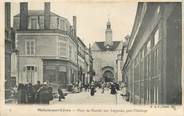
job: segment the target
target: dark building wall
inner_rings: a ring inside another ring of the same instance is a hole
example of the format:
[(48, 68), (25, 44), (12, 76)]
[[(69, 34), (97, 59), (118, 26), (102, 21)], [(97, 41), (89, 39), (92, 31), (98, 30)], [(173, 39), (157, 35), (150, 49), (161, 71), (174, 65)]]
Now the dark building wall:
[[(149, 3), (147, 6), (147, 10), (143, 17), (138, 18), (144, 22), (137, 22), (141, 25), (138, 33), (136, 36), (133, 46), (129, 52), (129, 56), (131, 56), (131, 59), (129, 69), (129, 78), (131, 78), (129, 82), (132, 85), (128, 87), (130, 88), (132, 94), (132, 98), (131, 98), (134, 103), (153, 103), (154, 99), (158, 99), (157, 98), (156, 90), (160, 88), (156, 85), (159, 84), (158, 79), (159, 78), (160, 78), (158, 73), (154, 73), (157, 66), (155, 61), (153, 60), (157, 60), (159, 55), (155, 55), (159, 48), (159, 44), (153, 46), (155, 31), (159, 30), (158, 29), (159, 22), (160, 16), (158, 12), (157, 14), (157, 8), (155, 4), (152, 7)], [(148, 49), (148, 43), (150, 43), (150, 47)], [(142, 16), (144, 15), (140, 15), (138, 16)], [(157, 101), (159, 100), (155, 100), (155, 101), (159, 102)]]
[[(130, 61), (127, 66), (124, 70), (127, 73), (124, 75), (128, 77), (128, 89), (130, 93), (130, 101), (136, 104), (177, 104), (181, 103), (181, 33), (181, 7), (177, 6), (181, 3), (147, 3), (147, 9), (144, 15), (137, 14), (141, 17), (137, 19), (139, 19), (136, 23), (141, 23), (133, 45), (129, 50), (128, 54), (128, 58), (130, 58)], [(141, 19), (144, 22), (140, 22)]]
[(60, 86), (64, 88), (66, 88), (68, 84), (71, 84), (73, 80), (74, 82), (75, 80), (76, 79), (72, 79), (71, 70), (73, 70), (72, 73), (73, 71), (73, 76), (76, 77), (77, 75), (77, 69), (76, 65), (73, 65), (72, 63), (65, 61), (58, 60), (54, 60), (44, 59), (43, 62), (43, 80), (45, 81), (49, 81), (49, 83), (52, 83), (56, 85), (56, 86)]
[(173, 9), (173, 10), (166, 21), (167, 27), (167, 43), (166, 47), (167, 51), (166, 60), (167, 58), (166, 79), (166, 88), (170, 88), (168, 89), (167, 90), (167, 104), (171, 104), (175, 103), (176, 104), (180, 103), (181, 104), (181, 83), (181, 66), (182, 62), (181, 57), (181, 51), (182, 47), (181, 42), (182, 44), (182, 40), (181, 15), (181, 3), (176, 3)]
[(5, 2), (5, 78), (6, 82), (5, 83), (5, 87), (10, 87), (11, 85), (10, 86), (11, 76), (11, 56), (12, 48), (11, 33), (11, 22), (10, 24), (11, 20), (11, 3), (9, 2)]

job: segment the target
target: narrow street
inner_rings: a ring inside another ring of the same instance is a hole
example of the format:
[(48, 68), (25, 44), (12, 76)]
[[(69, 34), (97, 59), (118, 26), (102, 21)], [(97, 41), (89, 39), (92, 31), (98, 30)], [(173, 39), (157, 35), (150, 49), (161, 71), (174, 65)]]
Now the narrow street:
[[(156, 104), (177, 105), (182, 105), (182, 68), (182, 4), (178, 2), (165, 3), (139, 2), (112, 3), (108, 2), (104, 4), (95, 1), (92, 5), (88, 4), (74, 3), (70, 4), (66, 3), (44, 2), (38, 4), (37, 8), (35, 3), (25, 2), (16, 2), (18, 3), (5, 2), (4, 6), (5, 10), (4, 40), (5, 48), (4, 56), (5, 63), (3, 79), (5, 104), (26, 104), (68, 105), (72, 104), (81, 105), (131, 105), (135, 104), (148, 105)], [(81, 91), (82, 88), (89, 88), (92, 90), (86, 91)], [(106, 88), (104, 94), (100, 88)], [(65, 97), (62, 101), (58, 100)], [(127, 99), (124, 98), (126, 95)], [(118, 91), (120, 89), (123, 91)]]
[(106, 90), (102, 95), (101, 90), (102, 89), (97, 89), (97, 91), (95, 95), (93, 96), (90, 95), (90, 92), (84, 92), (72, 94), (68, 94), (65, 99), (66, 100), (63, 100), (59, 102), (56, 98), (50, 102), (51, 105), (56, 104), (72, 104), (76, 105), (79, 104), (84, 104), (99, 105), (97, 104), (104, 105), (120, 104), (123, 105), (130, 105), (130, 103), (126, 101), (122, 98), (122, 95), (121, 97), (119, 92), (117, 95), (118, 96), (110, 94), (110, 90)]

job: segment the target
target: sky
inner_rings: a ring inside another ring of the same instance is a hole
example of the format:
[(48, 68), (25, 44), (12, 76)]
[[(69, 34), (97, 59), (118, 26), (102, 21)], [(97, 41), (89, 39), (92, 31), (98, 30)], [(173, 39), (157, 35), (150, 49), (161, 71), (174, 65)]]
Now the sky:
[[(132, 29), (135, 17), (137, 6), (137, 2), (125, 2), (121, 1), (113, 2), (102, 2), (104, 1), (98, 2), (100, 1), (92, 2), (76, 2), (72, 1), (68, 2), (64, 1), (54, 1), (56, 2), (51, 2), (51, 11), (63, 17), (67, 18), (70, 22), (72, 25), (72, 17), (75, 16), (77, 17), (77, 34), (83, 41), (88, 47), (89, 43), (92, 44), (96, 41), (105, 41), (105, 34), (106, 24), (109, 17), (111, 24), (111, 26), (113, 34), (113, 40), (116, 41), (122, 41), (127, 34), (131, 34)], [(40, 1), (36, 1), (32, 2), (28, 2), (28, 9), (31, 10), (43, 10), (44, 8), (44, 2)], [(20, 9), (19, 8), (19, 3), (17, 2), (12, 2), (12, 19), (13, 21), (13, 16), (19, 13)]]

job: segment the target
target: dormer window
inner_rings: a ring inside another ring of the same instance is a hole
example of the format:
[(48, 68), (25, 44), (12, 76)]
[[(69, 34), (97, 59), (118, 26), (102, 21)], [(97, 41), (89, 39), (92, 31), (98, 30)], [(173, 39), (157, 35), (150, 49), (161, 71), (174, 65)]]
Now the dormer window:
[(34, 18), (32, 18), (31, 21), (31, 29), (37, 29), (37, 20)]

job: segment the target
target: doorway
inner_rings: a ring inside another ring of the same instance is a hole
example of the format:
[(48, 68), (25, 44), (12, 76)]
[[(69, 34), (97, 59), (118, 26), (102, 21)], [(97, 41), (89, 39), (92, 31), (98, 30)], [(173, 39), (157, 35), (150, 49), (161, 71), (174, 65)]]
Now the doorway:
[(106, 83), (107, 82), (112, 82), (114, 79), (114, 74), (109, 70), (108, 70), (104, 72), (103, 77)]

